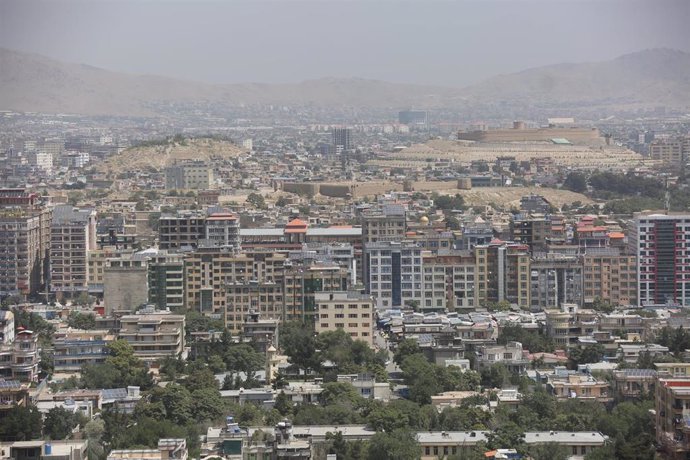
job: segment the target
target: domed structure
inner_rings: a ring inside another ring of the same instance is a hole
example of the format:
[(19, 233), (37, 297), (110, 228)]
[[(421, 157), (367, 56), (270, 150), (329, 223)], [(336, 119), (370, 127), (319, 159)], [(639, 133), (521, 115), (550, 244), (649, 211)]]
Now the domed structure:
[(426, 216), (422, 216), (420, 219), (420, 223), (424, 225), (428, 225), (429, 223), (429, 218)]

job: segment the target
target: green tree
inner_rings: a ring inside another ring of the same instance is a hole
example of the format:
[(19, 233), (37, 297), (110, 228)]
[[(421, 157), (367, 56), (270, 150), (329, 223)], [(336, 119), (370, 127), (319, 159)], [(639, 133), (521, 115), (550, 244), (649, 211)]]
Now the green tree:
[(232, 372), (244, 372), (248, 379), (253, 379), (256, 372), (264, 368), (266, 363), (266, 357), (261, 353), (254, 350), (254, 348), (247, 344), (239, 344), (230, 347), (225, 353), (224, 359), (228, 370)]
[(569, 173), (564, 182), (562, 187), (567, 190), (575, 192), (582, 193), (587, 190), (587, 180), (586, 176), (582, 173), (578, 171), (574, 171)]
[(309, 325), (297, 322), (290, 322), (281, 326), (280, 334), (281, 340), (281, 348), (288, 357), (291, 364), (297, 368), (304, 371), (304, 377), (306, 381), (309, 371), (319, 367), (321, 361), (316, 351), (316, 341)]
[(371, 439), (367, 451), (367, 459), (372, 460), (417, 460), (421, 455), (421, 450), (412, 431), (406, 430), (396, 430), (390, 433), (378, 432)]
[(533, 460), (568, 460), (570, 457), (570, 453), (566, 447), (560, 444), (553, 442), (546, 443), (534, 444), (524, 448), (523, 452), (528, 455)]
[(282, 416), (288, 416), (292, 414), (293, 408), (293, 404), (291, 399), (286, 395), (284, 391), (281, 391), (276, 397), (274, 407)]
[(184, 382), (185, 387), (191, 392), (201, 389), (211, 388), (217, 390), (219, 385), (218, 382), (213, 373), (209, 368), (204, 366), (200, 368), (191, 369), (188, 376)]
[(67, 438), (71, 433), (73, 429), (77, 426), (78, 422), (77, 418), (74, 413), (68, 411), (62, 407), (55, 407), (47, 412), (43, 424), (44, 434), (53, 440), (62, 440)]
[(490, 388), (501, 388), (509, 381), (510, 373), (507, 368), (503, 363), (496, 363), (488, 367), (486, 367), (481, 370), (481, 383), (483, 387)]
[(224, 405), (219, 390), (212, 388), (204, 388), (195, 390), (191, 395), (192, 403), (192, 415), (197, 423), (218, 420), (223, 416), (224, 410)]
[(442, 195), (434, 194), (432, 197), (436, 209), (445, 211), (456, 210), (461, 210), (465, 209), (465, 205), (463, 197), (459, 193), (453, 196), (447, 195)]
[(421, 350), (417, 341), (409, 338), (404, 338), (398, 345), (395, 350), (394, 355), (394, 360), (397, 365), (400, 366), (406, 357), (416, 354), (420, 354)]
[(76, 311), (71, 311), (67, 319), (67, 323), (69, 327), (79, 329), (88, 330), (95, 329), (96, 325), (96, 320), (94, 314), (83, 314)]
[(247, 197), (246, 201), (256, 208), (259, 209), (265, 209), (266, 205), (264, 197), (260, 194), (259, 193), (251, 192)]
[(7, 410), (4, 415), (0, 420), (0, 438), (4, 441), (26, 441), (40, 438), (42, 427), (42, 418), (40, 413), (34, 405), (28, 407), (20, 406), (14, 406)]

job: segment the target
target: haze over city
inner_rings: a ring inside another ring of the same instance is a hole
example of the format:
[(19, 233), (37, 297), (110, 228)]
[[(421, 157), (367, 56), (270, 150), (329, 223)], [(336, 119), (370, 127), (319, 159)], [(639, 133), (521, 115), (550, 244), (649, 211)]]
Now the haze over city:
[(327, 77), (357, 77), (409, 83), (464, 86), (492, 76), (555, 63), (600, 61), (651, 48), (690, 50), (690, 3), (683, 0), (644, 1), (630, 0), (405, 1), (367, 0), (209, 1), (141, 0), (55, 1), (13, 0), (0, 2), (0, 47), (36, 53), (68, 62), (81, 63), (127, 73), (150, 74), (215, 83), (261, 82), (282, 83)]
[(185, 0), (0, 0), (0, 460), (688, 460), (690, 449), (690, 0), (315, 0), (311, 1)]

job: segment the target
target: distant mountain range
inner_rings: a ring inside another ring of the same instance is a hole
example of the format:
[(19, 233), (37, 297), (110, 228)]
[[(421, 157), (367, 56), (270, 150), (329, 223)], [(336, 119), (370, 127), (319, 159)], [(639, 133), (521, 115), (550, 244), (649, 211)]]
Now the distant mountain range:
[(157, 116), (170, 112), (170, 104), (210, 103), (229, 106), (267, 104), (326, 107), (331, 106), (382, 108), (454, 108), (497, 104), (520, 106), (538, 105), (555, 107), (560, 106), (655, 106), (690, 107), (690, 53), (660, 48), (630, 54), (605, 62), (575, 64), (558, 64), (495, 77), (476, 85), (461, 89), (432, 86), (400, 84), (374, 80), (325, 78), (293, 84), (239, 84), (217, 85), (180, 80), (157, 76), (137, 76), (105, 70), (86, 65), (60, 62), (46, 57), (0, 48), (0, 110), (97, 115)]

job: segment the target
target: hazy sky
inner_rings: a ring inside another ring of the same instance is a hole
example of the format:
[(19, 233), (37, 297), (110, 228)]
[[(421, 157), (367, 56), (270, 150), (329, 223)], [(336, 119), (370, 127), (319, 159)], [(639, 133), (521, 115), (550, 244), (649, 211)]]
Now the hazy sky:
[(150, 74), (221, 83), (247, 82), (291, 82), (327, 76), (372, 78), (392, 81), (462, 86), (498, 74), (554, 63), (604, 60), (646, 48), (667, 47), (690, 51), (690, 0), (467, 0), (441, 1), (351, 0), (275, 1), (253, 0), (109, 0), (67, 1), (0, 0), (0, 46), (129, 73)]

